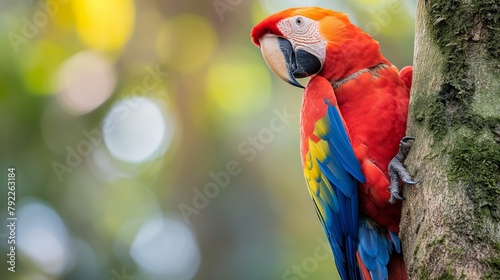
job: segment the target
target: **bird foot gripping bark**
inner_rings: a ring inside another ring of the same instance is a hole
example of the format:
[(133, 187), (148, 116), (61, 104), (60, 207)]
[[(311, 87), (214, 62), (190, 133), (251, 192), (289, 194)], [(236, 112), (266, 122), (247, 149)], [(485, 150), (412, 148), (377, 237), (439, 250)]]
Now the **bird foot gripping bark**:
[(395, 157), (391, 160), (388, 166), (388, 171), (390, 178), (391, 183), (388, 189), (391, 194), (389, 201), (392, 204), (405, 199), (404, 197), (400, 195), (400, 188), (399, 179), (401, 179), (404, 183), (408, 184), (413, 185), (417, 184), (418, 182), (413, 181), (411, 177), (406, 169), (403, 164), (410, 150), (411, 146), (408, 141), (416, 139), (412, 137), (406, 136), (400, 141), (399, 151)]

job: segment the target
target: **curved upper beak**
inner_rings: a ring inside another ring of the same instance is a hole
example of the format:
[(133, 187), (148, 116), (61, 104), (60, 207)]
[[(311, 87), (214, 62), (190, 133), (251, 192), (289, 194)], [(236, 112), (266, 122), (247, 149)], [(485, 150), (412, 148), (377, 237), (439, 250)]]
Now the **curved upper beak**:
[(305, 88), (295, 79), (306, 77), (318, 73), (322, 67), (320, 60), (315, 56), (304, 50), (300, 50), (294, 51), (291, 43), (287, 39), (271, 35), (265, 35), (260, 40), (260, 48), (265, 61), (272, 71), (279, 77), (290, 84), (298, 87)]

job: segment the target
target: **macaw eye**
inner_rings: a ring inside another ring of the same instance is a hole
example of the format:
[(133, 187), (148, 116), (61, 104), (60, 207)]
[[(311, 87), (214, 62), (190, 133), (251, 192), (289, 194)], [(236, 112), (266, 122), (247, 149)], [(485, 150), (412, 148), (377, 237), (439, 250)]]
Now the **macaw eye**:
[(301, 26), (304, 22), (303, 18), (302, 17), (298, 17), (296, 20), (296, 24), (299, 26)]

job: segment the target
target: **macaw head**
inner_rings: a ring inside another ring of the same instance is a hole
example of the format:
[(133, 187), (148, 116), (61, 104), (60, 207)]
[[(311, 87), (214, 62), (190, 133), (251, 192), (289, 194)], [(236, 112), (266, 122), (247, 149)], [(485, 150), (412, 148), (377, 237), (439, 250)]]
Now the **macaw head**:
[(361, 69), (373, 67), (387, 60), (380, 54), (379, 45), (374, 39), (350, 22), (346, 14), (316, 7), (307, 7), (303, 8), (292, 8), (271, 15), (256, 25), (251, 32), (252, 42), (261, 49), (264, 59), (272, 71), (283, 80), (295, 86), (304, 87), (295, 79), (316, 75), (321, 75), (332, 82), (340, 80)]

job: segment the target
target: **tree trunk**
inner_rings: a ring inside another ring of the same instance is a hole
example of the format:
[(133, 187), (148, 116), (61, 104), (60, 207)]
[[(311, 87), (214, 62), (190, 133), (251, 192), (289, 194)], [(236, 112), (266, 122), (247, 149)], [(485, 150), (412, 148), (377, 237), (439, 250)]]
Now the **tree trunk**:
[(404, 192), (407, 199), (404, 203), (401, 225), (401, 236), (405, 258), (410, 279), (500, 279), (500, 3), (496, 0), (422, 0), (418, 2), (417, 12), (413, 88), (411, 94), (408, 135), (417, 137), (405, 165), (416, 180), (422, 180), (418, 186), (405, 186)]

